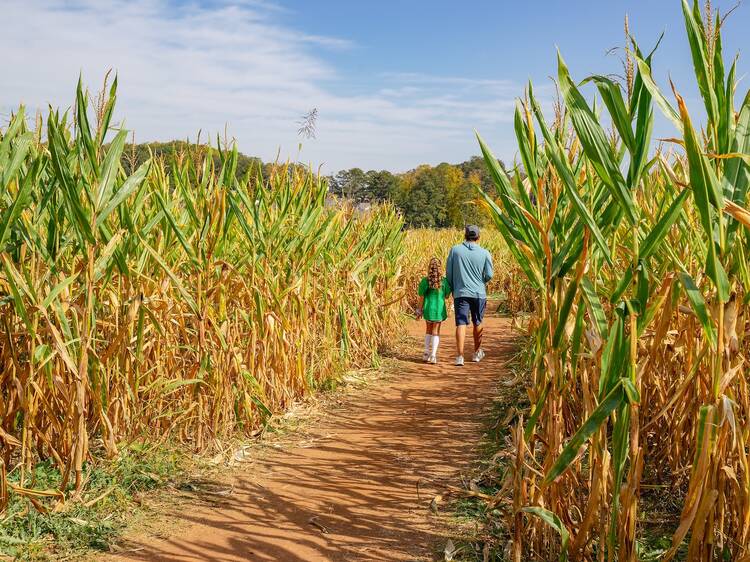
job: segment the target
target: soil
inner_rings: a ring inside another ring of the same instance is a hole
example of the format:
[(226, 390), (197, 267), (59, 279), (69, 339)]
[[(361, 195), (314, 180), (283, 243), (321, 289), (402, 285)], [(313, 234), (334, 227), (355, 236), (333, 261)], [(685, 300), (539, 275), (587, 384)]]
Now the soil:
[[(211, 501), (182, 501), (153, 516), (166, 522), (159, 532), (128, 537), (117, 554), (105, 556), (109, 560), (129, 561), (138, 560), (174, 562), (201, 561), (415, 561), (441, 559), (450, 532), (431, 506), (434, 498), (450, 487), (460, 486), (461, 474), (469, 471), (477, 459), (484, 417), (489, 413), (498, 382), (504, 377), (504, 367), (514, 349), (509, 319), (489, 316), (485, 319), (485, 359), (479, 364), (468, 361), (464, 367), (454, 367), (453, 323), (444, 323), (437, 366), (422, 363), (423, 323), (411, 320), (408, 327), (409, 344), (388, 361), (389, 376), (335, 401), (304, 430), (304, 436), (286, 447), (280, 445), (234, 469), (224, 493), (214, 494)], [(466, 347), (472, 348), (470, 335)]]

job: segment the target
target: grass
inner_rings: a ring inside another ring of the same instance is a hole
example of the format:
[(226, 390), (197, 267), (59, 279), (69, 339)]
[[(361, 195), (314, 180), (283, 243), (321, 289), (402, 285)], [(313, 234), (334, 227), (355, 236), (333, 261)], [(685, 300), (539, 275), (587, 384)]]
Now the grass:
[[(12, 496), (11, 501), (0, 521), (0, 554), (20, 560), (57, 560), (77, 557), (90, 550), (106, 551), (131, 520), (142, 495), (158, 489), (182, 484), (190, 466), (196, 463), (173, 445), (150, 448), (135, 444), (122, 448), (118, 457), (111, 461), (99, 461), (85, 466), (86, 491), (79, 501), (67, 502), (60, 512), (41, 513), (19, 496)], [(53, 489), (60, 477), (58, 469), (51, 463), (36, 463), (32, 477), (38, 489)]]

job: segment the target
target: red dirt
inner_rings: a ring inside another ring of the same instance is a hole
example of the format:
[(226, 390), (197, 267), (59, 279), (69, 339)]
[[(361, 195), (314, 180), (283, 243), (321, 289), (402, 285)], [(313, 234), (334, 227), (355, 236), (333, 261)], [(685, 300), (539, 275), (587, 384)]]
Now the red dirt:
[(508, 320), (488, 316), (485, 322), (485, 360), (479, 364), (468, 362), (464, 368), (454, 367), (453, 324), (449, 321), (443, 327), (438, 365), (426, 365), (421, 362), (423, 324), (415, 321), (408, 326), (411, 344), (408, 353), (396, 358), (395, 371), (385, 382), (373, 384), (345, 399), (342, 407), (330, 410), (306, 432), (312, 441), (272, 452), (249, 467), (240, 465), (233, 479), (234, 492), (216, 504), (181, 505), (166, 516), (178, 524), (171, 536), (129, 537), (126, 549), (115, 560), (184, 561), (345, 561), (360, 560), (399, 561), (432, 560), (447, 542), (429, 508), (431, 500), (448, 485), (459, 485), (459, 475), (477, 459), (476, 447), (481, 437), (483, 415), (488, 413), (503, 366), (514, 348)]

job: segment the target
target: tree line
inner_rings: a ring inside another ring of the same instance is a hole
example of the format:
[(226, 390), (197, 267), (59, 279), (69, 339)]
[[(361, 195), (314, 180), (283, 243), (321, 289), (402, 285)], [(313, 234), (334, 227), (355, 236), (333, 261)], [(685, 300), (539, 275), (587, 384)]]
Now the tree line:
[[(336, 197), (358, 204), (389, 202), (400, 211), (408, 227), (428, 227), (439, 228), (462, 227), (466, 224), (487, 224), (489, 216), (483, 206), (478, 203), (476, 187), (494, 193), (493, 184), (482, 158), (475, 156), (459, 164), (442, 163), (436, 166), (422, 165), (408, 172), (395, 174), (386, 170), (375, 170), (365, 171), (359, 168), (343, 170), (328, 176), (329, 190)], [(189, 154), (204, 150), (206, 146), (180, 141), (146, 143), (130, 145), (123, 153), (123, 166), (129, 174), (152, 154), (157, 158), (175, 153)], [(278, 165), (239, 153), (237, 161), (237, 178), (268, 177)], [(218, 154), (214, 153), (215, 165), (220, 166)]]
[(405, 173), (394, 174), (386, 170), (364, 172), (360, 167), (341, 171), (329, 177), (330, 190), (334, 195), (359, 203), (390, 202), (401, 212), (407, 225), (411, 227), (461, 227), (468, 223), (485, 224), (489, 219), (486, 209), (478, 203), (476, 187), (494, 192), (494, 188), (482, 157), (476, 156), (459, 164), (442, 163), (436, 166), (422, 165)]

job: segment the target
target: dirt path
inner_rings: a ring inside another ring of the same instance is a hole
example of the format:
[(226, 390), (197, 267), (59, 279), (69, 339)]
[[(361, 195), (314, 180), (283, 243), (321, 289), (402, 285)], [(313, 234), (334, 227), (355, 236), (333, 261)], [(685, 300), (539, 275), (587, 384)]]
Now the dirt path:
[(395, 374), (383, 385), (377, 383), (345, 400), (343, 406), (332, 410), (310, 429), (312, 438), (290, 449), (274, 451), (249, 467), (240, 466), (235, 477), (233, 493), (214, 505), (183, 506), (169, 516), (179, 520), (175, 532), (163, 536), (129, 540), (128, 553), (121, 553), (116, 560), (183, 561), (352, 561), (357, 560), (402, 561), (431, 560), (445, 542), (428, 504), (447, 485), (458, 485), (458, 475), (473, 463), (482, 428), (482, 415), (488, 412), (503, 365), (513, 348), (508, 320), (490, 317), (485, 321), (487, 358), (480, 364), (469, 363), (462, 369), (453, 366), (453, 323), (445, 323), (437, 367), (421, 363), (422, 323), (410, 322), (409, 334), (413, 344), (407, 353), (397, 358)]

